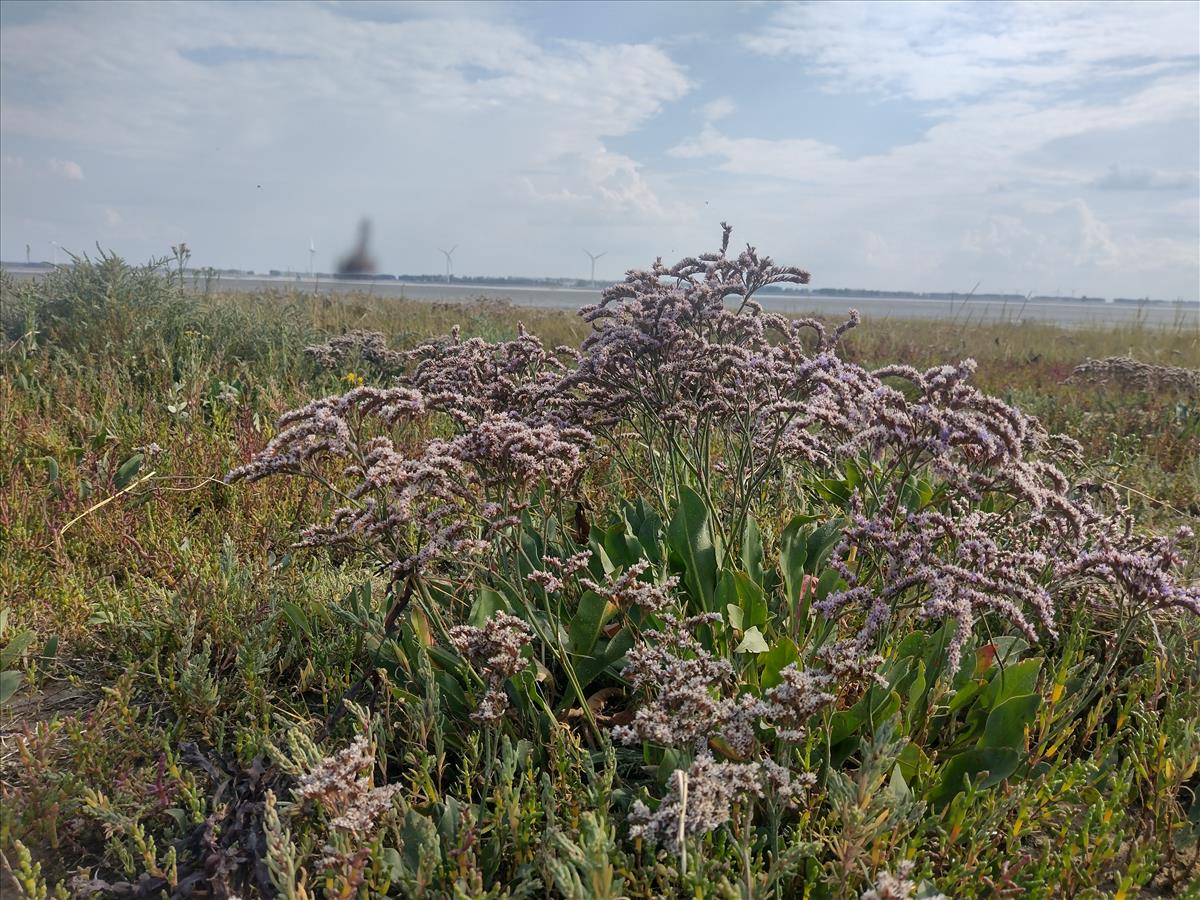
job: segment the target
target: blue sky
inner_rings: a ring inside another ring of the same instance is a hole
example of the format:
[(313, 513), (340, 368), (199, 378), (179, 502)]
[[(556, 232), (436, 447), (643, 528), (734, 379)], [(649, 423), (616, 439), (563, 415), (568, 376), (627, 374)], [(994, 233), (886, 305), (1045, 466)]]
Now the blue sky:
[(608, 252), (597, 267), (601, 277), (712, 247), (725, 218), (739, 240), (813, 271), (816, 286), (1039, 292), (1196, 298), (1200, 293), (1200, 4), (1192, 3), (408, 3), (3, 4), (0, 16), (0, 257), (50, 259), (54, 243), (79, 253), (99, 245), (139, 261), (186, 240), (198, 265), (306, 269), (310, 237), (325, 270), (347, 249), (361, 215), (375, 222), (375, 253), (386, 272), (439, 272), (439, 248), (457, 244), (456, 271), (462, 274), (587, 275), (585, 248)]

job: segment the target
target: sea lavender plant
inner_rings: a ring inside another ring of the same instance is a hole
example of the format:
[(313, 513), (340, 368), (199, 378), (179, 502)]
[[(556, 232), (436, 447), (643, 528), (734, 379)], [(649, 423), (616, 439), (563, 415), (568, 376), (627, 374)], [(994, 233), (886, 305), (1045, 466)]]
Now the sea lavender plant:
[(677, 854), (682, 854), (685, 840), (705, 835), (729, 821), (737, 804), (750, 802), (770, 792), (787, 806), (799, 805), (816, 780), (810, 775), (796, 776), (769, 760), (745, 763), (718, 761), (706, 753), (698, 756), (686, 770), (676, 770), (668, 781), (668, 792), (653, 813), (641, 799), (633, 802), (630, 813), (630, 837), (642, 837), (651, 843), (663, 846)]
[(526, 669), (529, 661), (522, 657), (522, 650), (532, 641), (533, 631), (523, 620), (500, 611), (482, 628), (466, 625), (456, 626), (450, 630), (450, 641), (458, 652), (481, 672), (486, 682), (486, 691), (471, 716), (480, 723), (493, 723), (502, 718), (508, 708), (508, 700), (504, 690), (504, 681)]
[(1200, 370), (1175, 366), (1156, 365), (1140, 361), (1130, 357), (1109, 357), (1101, 359), (1089, 359), (1075, 367), (1067, 382), (1088, 384), (1115, 385), (1123, 389), (1154, 391), (1167, 390), (1193, 396), (1200, 395)]

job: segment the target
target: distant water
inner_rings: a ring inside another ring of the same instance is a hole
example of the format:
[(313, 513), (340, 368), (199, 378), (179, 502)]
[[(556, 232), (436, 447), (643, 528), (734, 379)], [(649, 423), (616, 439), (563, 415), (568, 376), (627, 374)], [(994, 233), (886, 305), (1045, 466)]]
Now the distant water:
[[(767, 309), (789, 313), (839, 316), (856, 307), (866, 320), (887, 318), (953, 320), (964, 324), (1003, 321), (1036, 321), (1070, 326), (1127, 324), (1139, 321), (1154, 326), (1178, 326), (1200, 330), (1200, 302), (1109, 303), (1090, 301), (1047, 301), (1009, 302), (861, 297), (792, 297), (764, 293), (756, 296)], [(406, 297), (417, 300), (458, 303), (479, 299), (506, 300), (517, 306), (571, 310), (600, 301), (600, 290), (423, 283), (413, 284), (395, 281), (316, 281), (283, 277), (223, 275), (210, 286), (218, 291), (315, 290), (323, 294), (364, 291), (380, 297)], [(12, 272), (16, 277), (36, 277), (35, 273)]]

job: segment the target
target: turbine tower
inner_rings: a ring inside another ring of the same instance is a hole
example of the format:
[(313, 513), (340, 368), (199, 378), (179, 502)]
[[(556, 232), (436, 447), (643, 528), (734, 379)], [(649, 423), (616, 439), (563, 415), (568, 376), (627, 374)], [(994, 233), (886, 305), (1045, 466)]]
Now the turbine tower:
[(598, 254), (594, 254), (586, 249), (584, 249), (585, 254), (589, 256), (591, 263), (591, 286), (595, 288), (595, 269), (596, 261), (606, 255), (607, 251), (602, 252)]
[(452, 256), (457, 248), (457, 244), (448, 251), (439, 247), (440, 252), (446, 257), (446, 264), (445, 277), (447, 285), (451, 283), (452, 271)]
[(312, 278), (315, 272), (315, 246), (313, 238), (310, 236), (310, 241), (309, 254), (310, 258), (309, 277)]

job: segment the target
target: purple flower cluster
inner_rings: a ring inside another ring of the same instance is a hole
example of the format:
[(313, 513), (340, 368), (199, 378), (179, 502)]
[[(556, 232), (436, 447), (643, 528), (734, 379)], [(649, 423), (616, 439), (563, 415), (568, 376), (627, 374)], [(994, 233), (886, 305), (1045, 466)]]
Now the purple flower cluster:
[(449, 637), (456, 651), (480, 670), (485, 679), (487, 689), (472, 716), (476, 721), (489, 724), (502, 718), (508, 707), (508, 699), (504, 691), (504, 681), (525, 669), (530, 662), (521, 656), (522, 650), (532, 641), (533, 631), (523, 620), (500, 611), (481, 628), (464, 625), (456, 626), (450, 630)]
[(377, 368), (384, 373), (400, 371), (405, 361), (404, 354), (389, 348), (385, 336), (380, 332), (360, 330), (354, 330), (344, 334), (335, 336), (322, 343), (305, 348), (305, 353), (323, 368), (335, 369), (356, 358)]
[(887, 509), (872, 517), (856, 513), (829, 561), (850, 587), (829, 595), (816, 606), (822, 613), (833, 618), (852, 605), (866, 610), (855, 642), (860, 653), (866, 651), (900, 608), (915, 604), (922, 619), (954, 619), (958, 626), (948, 646), (949, 665), (955, 670), (978, 615), (984, 612), (997, 613), (1035, 642), (1038, 636), (1030, 615), (1051, 635), (1056, 634), (1053, 601), (1045, 584), (1051, 567), (1046, 553), (1037, 548), (1040, 536), (1037, 532), (1013, 535), (1011, 517), (958, 507), (953, 514), (932, 510), (895, 516)]
[(1129, 357), (1110, 357), (1097, 360), (1087, 360), (1075, 367), (1067, 382), (1108, 385), (1113, 384), (1123, 389), (1154, 391), (1174, 391), (1186, 395), (1195, 396), (1200, 395), (1200, 370), (1181, 367), (1149, 364)]
[(719, 738), (731, 754), (744, 761), (755, 753), (758, 726), (772, 728), (779, 739), (793, 744), (804, 740), (807, 719), (834, 701), (835, 695), (826, 691), (836, 680), (830, 675), (801, 669), (792, 663), (780, 672), (781, 683), (764, 691), (761, 696), (738, 692), (734, 670), (728, 661), (713, 657), (692, 634), (695, 626), (721, 620), (715, 613), (680, 621), (669, 615), (663, 617), (666, 629), (652, 633), (657, 643), (644, 642), (629, 650), (623, 675), (634, 690), (650, 696), (636, 711), (630, 724), (613, 728), (614, 738), (625, 743), (649, 742), (696, 751), (702, 750), (712, 738)]
[(365, 386), (339, 396), (317, 400), (280, 418), (278, 434), (247, 464), (227, 474), (226, 480), (256, 480), (275, 474), (301, 475), (319, 481), (343, 500), (326, 521), (303, 530), (299, 546), (346, 545), (374, 555), (397, 576), (424, 571), (437, 560), (487, 551), (492, 536), (520, 521), (515, 517), (533, 485), (543, 484), (562, 492), (577, 480), (584, 467), (591, 436), (581, 428), (556, 425), (546, 416), (530, 421), (509, 411), (481, 408), (474, 422), (460, 406), (458, 420), (470, 424), (449, 440), (431, 439), (407, 453), (398, 444), (408, 429), (425, 423), (436, 410), (449, 411), (447, 394), (430, 395), (411, 385), (386, 388)]
[[(1071, 455), (1066, 439), (1050, 438), (1033, 418), (970, 385), (974, 361), (919, 370), (902, 365), (869, 371), (838, 356), (838, 345), (859, 316), (830, 331), (819, 322), (767, 313), (754, 297), (766, 285), (807, 283), (808, 272), (776, 264), (750, 247), (731, 253), (727, 225), (719, 251), (629, 274), (581, 314), (593, 329), (578, 348), (548, 348), (523, 329), (510, 341), (462, 340), (457, 332), (397, 357), (378, 334), (350, 333), (312, 352), (335, 362), (352, 351), (396, 372), (395, 387), (360, 387), (289, 413), (266, 448), (227, 478), (254, 480), (276, 473), (313, 477), (342, 500), (329, 519), (304, 531), (301, 544), (342, 544), (373, 554), (396, 576), (424, 572), (444, 561), (496, 551), (498, 538), (520, 522), (535, 496), (578, 497), (585, 473), (596, 460), (616, 465), (665, 514), (686, 484), (706, 500), (717, 543), (737, 547), (749, 517), (775, 518), (779, 496), (817, 498), (815, 485), (856, 472), (850, 522), (829, 562), (847, 583), (816, 607), (841, 629), (818, 657), (840, 684), (871, 677), (889, 633), (914, 618), (956, 622), (948, 653), (955, 665), (979, 617), (995, 615), (1031, 639), (1055, 634), (1062, 606), (1087, 592), (1130, 597), (1140, 608), (1200, 611), (1197, 590), (1176, 584), (1177, 541), (1134, 539), (1055, 464)], [(627, 674), (634, 686), (658, 693), (627, 728), (626, 737), (687, 744), (714, 735), (748, 747), (755, 723), (776, 718), (786, 733), (800, 726), (727, 695), (732, 675), (726, 664), (662, 634), (657, 645), (630, 650)], [(619, 607), (659, 614), (675, 605), (675, 583), (649, 579), (641, 562), (602, 583), (583, 577), (585, 562), (575, 557), (526, 575), (553, 594), (573, 580)], [(831, 518), (845, 512), (824, 499)]]
[(581, 579), (581, 585), (597, 594), (619, 609), (627, 610), (635, 606), (649, 613), (660, 613), (676, 605), (676, 599), (672, 592), (677, 588), (680, 579), (676, 576), (669, 576), (660, 583), (655, 583), (641, 580), (641, 576), (650, 568), (649, 560), (639, 560), (615, 577), (610, 577), (603, 585), (587, 578)]
[(639, 837), (678, 854), (683, 850), (681, 841), (701, 836), (716, 829), (731, 819), (735, 805), (753, 798), (762, 798), (768, 791), (789, 806), (799, 805), (816, 778), (808, 773), (797, 775), (770, 760), (745, 763), (715, 761), (711, 755), (705, 753), (698, 756), (686, 770), (676, 770), (669, 781), (668, 793), (653, 813), (640, 799), (633, 802), (630, 812), (630, 837)]

